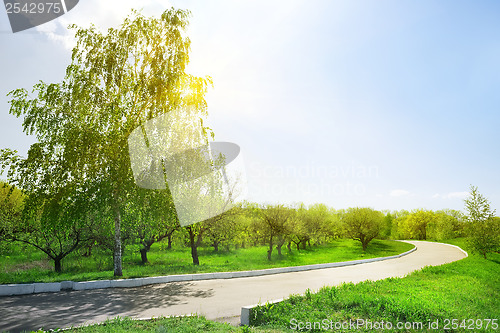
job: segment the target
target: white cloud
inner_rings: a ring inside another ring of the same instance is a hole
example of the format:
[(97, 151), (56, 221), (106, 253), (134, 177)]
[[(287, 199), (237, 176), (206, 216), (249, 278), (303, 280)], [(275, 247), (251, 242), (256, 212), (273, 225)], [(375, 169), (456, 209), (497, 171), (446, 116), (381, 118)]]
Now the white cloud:
[(405, 190), (399, 189), (395, 189), (390, 192), (390, 196), (397, 197), (405, 196), (410, 194), (410, 192)]
[(62, 45), (65, 49), (70, 50), (77, 44), (75, 40), (72, 32), (67, 29), (67, 25), (71, 24), (61, 17), (61, 18), (46, 23), (39, 26), (35, 27), (36, 31), (43, 34), (50, 40), (58, 44)]
[(73, 9), (57, 19), (35, 27), (36, 31), (46, 35), (48, 39), (62, 45), (65, 49), (70, 50), (75, 46), (74, 32), (68, 29), (69, 24), (75, 24), (82, 27), (88, 27), (93, 24), (102, 31), (104, 31), (111, 27), (116, 27), (130, 14), (132, 9), (141, 10), (145, 16), (158, 15), (171, 6), (169, 1), (155, 0), (146, 0), (139, 3), (135, 0), (124, 0), (104, 1), (91, 0), (87, 1), (81, 1)]

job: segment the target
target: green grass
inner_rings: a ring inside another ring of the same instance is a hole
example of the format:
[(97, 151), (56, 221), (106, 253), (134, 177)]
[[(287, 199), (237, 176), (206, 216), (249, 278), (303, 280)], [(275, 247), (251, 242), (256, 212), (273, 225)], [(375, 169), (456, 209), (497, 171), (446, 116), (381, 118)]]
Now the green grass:
[[(404, 252), (414, 247), (406, 243), (384, 240), (375, 240), (370, 243), (365, 253), (358, 242), (346, 239), (339, 239), (329, 244), (314, 247), (298, 251), (294, 249), (290, 254), (284, 246), (282, 257), (278, 257), (275, 249), (271, 263), (267, 259), (266, 254), (267, 248), (262, 246), (226, 251), (215, 252), (210, 248), (199, 248), (200, 266), (193, 266), (190, 254), (190, 249), (186, 247), (175, 247), (167, 251), (164, 243), (154, 244), (148, 255), (149, 263), (145, 265), (141, 264), (139, 254), (130, 246), (123, 259), (123, 278), (129, 278), (194, 273), (252, 270), (333, 262), (388, 256)], [(112, 255), (103, 253), (96, 253), (90, 257), (84, 257), (76, 252), (63, 260), (63, 273), (57, 273), (53, 271), (52, 263), (42, 253), (22, 244), (17, 244), (3, 249), (0, 259), (0, 283), (15, 283), (54, 282), (67, 280), (78, 281), (109, 279), (113, 279)]]
[[(324, 287), (316, 293), (308, 292), (303, 296), (294, 295), (284, 302), (272, 305), (268, 304), (257, 308), (253, 314), (253, 323), (260, 326), (288, 331), (299, 322), (310, 323), (318, 322), (317, 328), (326, 320), (327, 325), (358, 320), (372, 321), (370, 323), (390, 322), (395, 328), (398, 322), (422, 323), (424, 329), (403, 330), (410, 332), (442, 332), (447, 320), (458, 319), (458, 326), (455, 330), (449, 322), (449, 332), (471, 332), (484, 331), (475, 326), (477, 320), (495, 319), (500, 326), (500, 254), (492, 254), (488, 261), (477, 255), (471, 255), (466, 259), (440, 266), (424, 268), (404, 278), (391, 278), (379, 281), (368, 281), (355, 284), (350, 283), (335, 287)], [(465, 248), (464, 240), (454, 240), (449, 242)], [(429, 329), (429, 323), (439, 322), (439, 330)], [(342, 330), (360, 332), (369, 331), (364, 325), (362, 329)], [(309, 331), (322, 331), (313, 327)], [(463, 322), (468, 328), (459, 327)], [(470, 321), (461, 322), (465, 319), (474, 319)], [(496, 331), (500, 331), (500, 327)]]
[[(228, 324), (210, 321), (202, 317), (191, 317), (157, 318), (150, 320), (133, 320), (129, 318), (116, 318), (105, 322), (99, 325), (95, 325), (69, 329), (60, 332), (77, 333), (118, 333), (141, 332), (174, 333), (197, 333), (201, 332), (218, 333), (224, 333), (235, 332), (244, 333), (249, 332), (264, 333), (272, 333), (281, 331), (270, 328), (258, 328), (240, 327), (236, 328)], [(41, 333), (46, 331), (35, 331)]]

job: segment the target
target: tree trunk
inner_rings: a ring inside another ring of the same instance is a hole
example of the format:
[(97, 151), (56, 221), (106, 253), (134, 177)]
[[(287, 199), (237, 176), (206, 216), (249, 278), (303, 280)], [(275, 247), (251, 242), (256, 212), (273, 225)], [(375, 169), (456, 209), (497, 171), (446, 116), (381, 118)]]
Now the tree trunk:
[(271, 256), (273, 249), (273, 241), (272, 236), (270, 236), (269, 241), (269, 248), (267, 252), (267, 257), (270, 262), (271, 260)]
[(191, 249), (192, 258), (194, 266), (195, 265), (199, 265), (199, 259), (197, 249), (196, 245), (195, 247), (194, 245)]
[(142, 264), (144, 264), (148, 263), (147, 255), (148, 249), (144, 248), (142, 248), (141, 250), (140, 248), (141, 260)]
[(291, 247), (291, 242), (288, 242), (287, 247), (289, 253), (291, 253), (292, 252)]
[(219, 250), (219, 243), (215, 241), (213, 242), (214, 252), (218, 252)]
[(115, 216), (114, 220), (115, 224), (114, 236), (115, 240), (114, 249), (114, 276), (118, 277), (123, 275), (122, 270), (122, 255), (121, 232), (121, 215), (118, 207), (116, 202), (114, 208), (115, 212)]
[(195, 235), (190, 225), (187, 229), (189, 234), (190, 241), (191, 253), (194, 266), (195, 265), (199, 265), (199, 261), (197, 249), (197, 245), (195, 241)]
[(87, 246), (83, 254), (81, 255), (85, 257), (90, 257), (92, 254), (93, 245), (92, 244), (88, 246)]
[(167, 250), (170, 250), (172, 247), (172, 234), (171, 234), (167, 236), (168, 245), (167, 246)]
[(54, 258), (55, 272), (60, 273), (62, 272), (62, 266), (61, 264), (62, 258)]
[(277, 245), (276, 250), (277, 248), (278, 256), (280, 257), (282, 256), (282, 252), (281, 251), (282, 245), (280, 244), (281, 245)]

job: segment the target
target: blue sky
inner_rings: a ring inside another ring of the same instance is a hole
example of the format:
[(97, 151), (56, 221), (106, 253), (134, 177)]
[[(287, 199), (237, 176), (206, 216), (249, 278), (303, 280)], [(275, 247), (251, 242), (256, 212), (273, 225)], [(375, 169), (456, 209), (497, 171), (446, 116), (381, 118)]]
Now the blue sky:
[[(192, 41), (190, 72), (199, 75), (211, 75), (215, 87), (208, 93), (209, 121), (218, 141), (232, 141), (241, 146), (247, 172), (249, 200), (270, 203), (323, 202), (335, 208), (367, 206), (379, 209), (463, 209), (463, 199), (471, 184), (478, 186), (481, 193), (489, 198), (493, 207), (500, 211), (500, 133), (500, 3), (496, 1), (237, 1), (169, 1), (149, 0), (141, 2), (145, 15), (157, 15), (170, 6), (192, 10), (189, 34)], [(66, 26), (71, 23), (86, 26), (91, 22), (103, 27), (116, 26), (138, 1), (112, 1), (82, 0), (73, 10), (60, 18), (28, 31), (11, 34), (5, 10), (0, 10), (0, 67), (2, 79), (0, 83), (0, 146), (15, 148), (24, 154), (33, 139), (24, 135), (19, 121), (8, 114), (7, 92), (20, 87), (29, 88), (39, 80), (59, 82), (69, 61), (72, 37)]]

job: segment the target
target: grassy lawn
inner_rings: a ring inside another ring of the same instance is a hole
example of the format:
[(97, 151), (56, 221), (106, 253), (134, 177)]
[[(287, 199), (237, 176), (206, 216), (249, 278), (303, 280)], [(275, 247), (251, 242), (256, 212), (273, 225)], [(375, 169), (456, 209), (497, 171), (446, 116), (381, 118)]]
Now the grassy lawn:
[[(398, 322), (416, 325), (411, 329), (401, 331), (409, 332), (433, 332), (444, 331), (446, 323), (449, 332), (500, 331), (500, 254), (491, 254), (488, 260), (476, 255), (470, 255), (467, 259), (436, 267), (427, 267), (404, 278), (392, 278), (379, 281), (368, 281), (356, 284), (349, 283), (336, 287), (324, 287), (316, 293), (306, 292), (305, 296), (291, 296), (287, 301), (272, 305), (262, 305), (254, 314), (254, 324), (263, 327), (279, 329), (283, 331), (291, 331), (291, 327), (299, 328), (299, 321), (307, 329), (307, 322), (318, 322), (318, 329), (325, 321), (328, 328), (338, 323), (361, 320), (366, 320), (360, 329), (346, 326), (342, 331), (351, 332), (371, 331), (367, 325), (368, 321), (372, 323), (390, 322), (395, 329)], [(495, 319), (499, 327), (494, 331), (494, 323), (490, 321), (488, 330), (484, 330), (487, 319)], [(452, 243), (466, 249), (464, 240), (453, 240)], [(439, 330), (429, 329), (429, 324), (438, 322)], [(314, 328), (306, 331), (322, 331)], [(453, 323), (451, 319), (459, 319)], [(423, 326), (419, 327), (420, 322)]]
[[(128, 278), (193, 273), (234, 271), (251, 270), (333, 262), (388, 256), (398, 254), (413, 248), (411, 244), (385, 240), (375, 240), (370, 243), (366, 252), (362, 251), (360, 243), (352, 240), (344, 239), (339, 239), (331, 243), (298, 251), (294, 249), (290, 254), (284, 246), (282, 258), (274, 251), (271, 263), (266, 258), (267, 247), (262, 246), (226, 251), (215, 252), (210, 248), (199, 248), (200, 266), (192, 265), (189, 247), (175, 247), (167, 251), (164, 243), (154, 244), (148, 256), (149, 264), (141, 265), (139, 253), (130, 246), (124, 256), (123, 270), (124, 278)], [(78, 281), (106, 279), (113, 279), (112, 258), (110, 254), (96, 253), (90, 257), (85, 257), (76, 253), (63, 260), (63, 272), (59, 274), (53, 271), (52, 263), (40, 252), (21, 244), (15, 244), (3, 249), (0, 258), (0, 283), (54, 282), (67, 280)]]
[(197, 333), (201, 332), (218, 333), (223, 333), (236, 332), (243, 333), (247, 332), (266, 333), (282, 332), (273, 328), (235, 327), (228, 324), (210, 321), (202, 317), (192, 317), (172, 318), (157, 318), (150, 320), (135, 321), (128, 318), (118, 318), (107, 321), (103, 324), (70, 329), (60, 332), (77, 333), (117, 333), (140, 332), (175, 333)]

